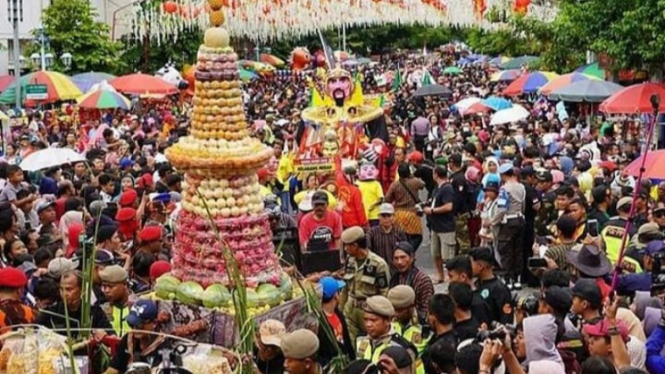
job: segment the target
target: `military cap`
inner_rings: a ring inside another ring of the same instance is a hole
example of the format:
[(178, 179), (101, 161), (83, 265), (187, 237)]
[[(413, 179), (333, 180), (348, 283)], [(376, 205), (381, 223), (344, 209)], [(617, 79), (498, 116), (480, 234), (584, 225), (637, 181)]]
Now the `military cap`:
[(7, 267), (0, 270), (0, 287), (11, 288), (21, 288), (26, 286), (27, 282), (27, 276), (21, 270), (11, 267)]
[(414, 305), (415, 301), (415, 293), (412, 287), (405, 285), (398, 285), (389, 290), (388, 295), (388, 299), (395, 309), (403, 309), (408, 308)]
[(281, 347), (284, 357), (292, 359), (301, 360), (314, 356), (319, 348), (319, 341), (316, 335), (308, 329), (299, 329), (291, 333), (285, 334), (281, 339)]
[(388, 318), (392, 318), (395, 314), (395, 310), (392, 303), (384, 296), (373, 296), (367, 299), (366, 304), (364, 311), (368, 313), (374, 314)]
[(128, 274), (125, 269), (118, 265), (110, 265), (99, 271), (99, 275), (102, 282), (107, 283), (120, 283), (125, 282), (128, 278)]
[(344, 230), (341, 237), (342, 243), (347, 244), (355, 243), (358, 240), (364, 237), (365, 237), (365, 235), (364, 231), (361, 227), (357, 226), (353, 226)]
[(616, 205), (616, 209), (619, 209), (623, 207), (624, 206), (632, 204), (632, 198), (630, 197), (623, 197), (618, 201)]

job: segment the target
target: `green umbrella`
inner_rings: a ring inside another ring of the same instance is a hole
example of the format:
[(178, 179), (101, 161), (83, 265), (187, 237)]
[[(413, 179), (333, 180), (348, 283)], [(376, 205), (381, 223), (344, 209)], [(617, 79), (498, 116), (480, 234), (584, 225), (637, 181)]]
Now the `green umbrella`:
[(500, 68), (505, 70), (510, 69), (519, 69), (526, 65), (530, 65), (531, 64), (539, 61), (539, 57), (533, 56), (528, 56), (524, 55), (526, 56), (517, 57), (510, 60), (500, 65)]
[(254, 72), (244, 69), (240, 68), (242, 69), (239, 69), (239, 76), (242, 81), (249, 81), (256, 78), (257, 76)]
[(594, 63), (581, 66), (573, 72), (577, 72), (597, 77), (601, 79), (605, 79), (605, 71), (599, 67), (599, 66), (598, 62)]
[(445, 74), (455, 75), (460, 74), (462, 73), (462, 69), (456, 66), (449, 66), (444, 69), (443, 72)]

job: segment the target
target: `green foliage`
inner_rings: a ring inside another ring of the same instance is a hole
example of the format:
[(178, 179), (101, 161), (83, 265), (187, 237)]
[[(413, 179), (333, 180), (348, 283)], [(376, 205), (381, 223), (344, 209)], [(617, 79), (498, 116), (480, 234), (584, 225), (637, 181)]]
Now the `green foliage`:
[[(120, 45), (111, 41), (109, 29), (106, 24), (95, 20), (97, 13), (88, 0), (53, 0), (50, 6), (42, 12), (42, 20), (45, 31), (49, 39), (50, 51), (58, 57), (67, 52), (72, 53), (72, 64), (68, 73), (95, 71), (113, 73), (123, 72), (124, 67), (118, 58), (120, 49)], [(51, 70), (64, 71), (65, 67), (57, 57)], [(39, 50), (39, 46), (34, 45), (35, 50), (28, 50), (29, 53)]]
[(154, 73), (170, 61), (176, 64), (179, 69), (186, 64), (192, 64), (195, 62), (198, 49), (203, 40), (203, 31), (199, 28), (193, 28), (190, 30), (186, 30), (178, 35), (177, 39), (169, 40), (163, 40), (158, 44), (156, 40), (147, 40), (148, 46), (145, 45), (146, 40), (138, 40), (126, 35), (121, 40), (123, 47), (123, 51), (121, 57), (122, 63), (127, 66), (129, 71), (141, 71), (149, 74)]

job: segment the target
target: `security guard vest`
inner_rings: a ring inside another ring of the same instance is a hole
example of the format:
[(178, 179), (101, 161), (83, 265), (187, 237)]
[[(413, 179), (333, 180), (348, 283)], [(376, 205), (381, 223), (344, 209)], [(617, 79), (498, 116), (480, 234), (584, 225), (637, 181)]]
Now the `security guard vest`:
[[(410, 324), (404, 327), (400, 323), (396, 322), (392, 322), (392, 328), (395, 333), (401, 335), (405, 339), (413, 344), (417, 349), (418, 357), (426, 347), (429, 339), (423, 339), (422, 332), (422, 327), (419, 325), (414, 325)], [(416, 374), (425, 374), (424, 366), (419, 356), (415, 362)]]
[[(621, 249), (622, 239), (625, 229), (623, 226), (618, 226), (614, 224), (610, 223), (601, 231), (601, 236), (605, 246), (605, 251), (608, 258), (613, 265), (616, 265), (618, 261)], [(622, 266), (625, 271), (632, 273), (639, 273), (643, 271), (639, 263), (635, 260), (627, 256), (624, 256)], [(630, 242), (631, 238), (629, 234), (626, 241), (626, 247)], [(623, 222), (622, 218), (620, 221)], [(611, 220), (615, 221), (616, 219)]]
[[(374, 364), (378, 363), (383, 351), (389, 347), (394, 346), (399, 346), (412, 351), (415, 347), (411, 342), (407, 340), (401, 335), (392, 330), (391, 333), (382, 339), (380, 344), (373, 346), (371, 339), (367, 336), (359, 337), (357, 340), (357, 356), (370, 361)], [(416, 357), (415, 360), (417, 370), (417, 374), (424, 374), (424, 368), (420, 359)]]
[(121, 337), (122, 336), (132, 329), (126, 321), (126, 319), (130, 312), (130, 306), (120, 307), (107, 303), (102, 306), (102, 308), (111, 324), (111, 325), (117, 336)]

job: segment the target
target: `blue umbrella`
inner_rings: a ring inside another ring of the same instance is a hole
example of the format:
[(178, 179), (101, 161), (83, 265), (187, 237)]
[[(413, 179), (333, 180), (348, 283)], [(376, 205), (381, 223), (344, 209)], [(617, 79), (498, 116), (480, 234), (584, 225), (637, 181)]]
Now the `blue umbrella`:
[(85, 94), (93, 85), (100, 83), (105, 80), (109, 82), (117, 77), (110, 74), (98, 72), (89, 72), (87, 73), (83, 73), (72, 76), (71, 79), (78, 88)]
[(457, 65), (467, 65), (472, 63), (472, 61), (466, 58), (462, 58), (457, 61)]
[(484, 105), (496, 111), (511, 108), (513, 105), (509, 100), (502, 98), (494, 96), (492, 96), (480, 102)]

